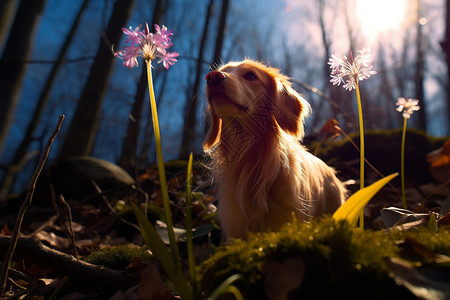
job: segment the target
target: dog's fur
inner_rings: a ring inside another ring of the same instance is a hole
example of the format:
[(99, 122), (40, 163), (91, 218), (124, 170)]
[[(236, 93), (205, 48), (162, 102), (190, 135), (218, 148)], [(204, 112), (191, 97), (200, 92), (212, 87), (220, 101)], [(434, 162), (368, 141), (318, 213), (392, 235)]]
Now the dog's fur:
[(299, 220), (306, 220), (310, 217), (333, 212), (344, 202), (346, 190), (335, 174), (334, 170), (319, 159), (311, 154), (300, 144), (299, 139), (304, 136), (303, 122), (309, 111), (309, 104), (292, 88), (288, 78), (276, 69), (252, 60), (245, 60), (241, 62), (231, 62), (206, 75), (207, 84), (206, 89), (209, 116), (211, 123), (204, 142), (204, 149), (212, 156), (212, 172), (218, 184), (219, 215), (226, 237), (246, 239), (249, 232), (259, 232), (278, 229), (281, 225), (292, 220), (293, 213)]

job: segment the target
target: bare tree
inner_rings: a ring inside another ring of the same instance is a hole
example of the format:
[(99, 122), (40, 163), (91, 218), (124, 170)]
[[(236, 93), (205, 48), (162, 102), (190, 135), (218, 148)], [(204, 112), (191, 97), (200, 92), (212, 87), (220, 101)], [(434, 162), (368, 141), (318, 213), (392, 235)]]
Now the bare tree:
[(5, 140), (14, 116), (15, 110), (18, 100), (23, 77), (25, 73), (27, 65), (25, 61), (28, 59), (31, 49), (33, 38), (41, 15), (45, 5), (46, 0), (22, 0), (19, 6), (12, 26), (10, 31), (8, 40), (5, 45), (0, 63), (0, 91), (2, 91), (2, 95), (0, 103), (0, 153), (2, 152)]
[(222, 4), (221, 13), (218, 29), (217, 34), (215, 46), (213, 62), (212, 65), (217, 66), (220, 64), (221, 54), (222, 51), (225, 32), (227, 20), (227, 17), (229, 9), (229, 0), (222, 0)]
[(2, 48), (7, 36), (8, 32), (13, 21), (13, 17), (15, 14), (17, 1), (15, 0), (4, 0), (0, 1), (0, 52)]
[(445, 34), (442, 42), (441, 43), (441, 47), (446, 59), (447, 72), (446, 93), (447, 95), (446, 100), (448, 121), (450, 124), (450, 0), (446, 0), (445, 15)]
[(33, 113), (31, 120), (28, 125), (24, 136), (17, 150), (13, 159), (8, 166), (3, 177), (0, 189), (1, 193), (4, 194), (8, 192), (13, 184), (16, 172), (20, 171), (17, 167), (23, 158), (27, 153), (28, 148), (33, 139), (33, 135), (48, 101), (50, 93), (55, 81), (55, 79), (58, 73), (77, 28), (82, 15), (90, 0), (84, 0), (80, 8), (69, 32), (65, 40), (51, 71), (38, 100), (37, 105)]
[(114, 5), (113, 11), (110, 17), (108, 26), (102, 37), (95, 59), (91, 67), (87, 81), (82, 92), (75, 112), (61, 150), (60, 156), (63, 158), (78, 155), (88, 155), (91, 153), (100, 122), (100, 114), (104, 96), (106, 92), (109, 79), (113, 67), (114, 57), (111, 52), (111, 45), (117, 45), (122, 35), (121, 28), (125, 26), (134, 6), (135, 0), (117, 0)]
[[(385, 56), (385, 52), (382, 46), (380, 44), (378, 58), (379, 69), (377, 75), (380, 79), (381, 83), (379, 88), (380, 92), (380, 96), (383, 96), (387, 103), (395, 103), (394, 93), (392, 85), (389, 79), (389, 73), (386, 65)], [(381, 120), (378, 118), (374, 118), (373, 123), (377, 124), (377, 120), (381, 126), (384, 126), (388, 128), (392, 128), (393, 126), (392, 118), (388, 117), (388, 118)], [(383, 113), (378, 114), (380, 115), (391, 116), (391, 110), (387, 104), (380, 108), (383, 109)]]
[(199, 87), (201, 78), (203, 62), (203, 54), (204, 50), (207, 40), (208, 32), (214, 0), (210, 0), (207, 9), (205, 17), (205, 21), (199, 47), (199, 51), (197, 57), (195, 80), (194, 84), (192, 86), (192, 94), (188, 94), (186, 100), (185, 109), (186, 113), (182, 132), (182, 140), (180, 152), (179, 157), (187, 157), (189, 154), (190, 148), (194, 138), (196, 130), (196, 119), (198, 104), (198, 100), (197, 95), (199, 91)]
[[(352, 99), (349, 97), (344, 97), (342, 88), (334, 85), (328, 80), (327, 81), (327, 88), (329, 92), (330, 97), (333, 101), (331, 104), (332, 115), (338, 120), (343, 121), (340, 126), (345, 130), (347, 129), (349, 124), (352, 124), (354, 116), (351, 109), (351, 104), (349, 105), (347, 98)], [(323, 74), (327, 79), (330, 72), (330, 68), (328, 64), (328, 58), (330, 58), (332, 53), (331, 48), (332, 42), (325, 22), (325, 18), (326, 0), (318, 0), (318, 4), (319, 20), (318, 20), (321, 32), (321, 38), (323, 49), (324, 47), (325, 58), (323, 61)], [(337, 107), (336, 105), (332, 105), (337, 102), (341, 103), (342, 107)]]
[[(132, 175), (136, 170), (136, 161), (139, 131), (142, 118), (142, 112), (145, 98), (148, 87), (147, 74), (146, 68), (142, 68), (137, 90), (131, 112), (126, 134), (122, 148), (122, 152), (119, 161), (119, 165)], [(167, 7), (167, 1), (163, 0), (156, 0), (155, 2), (151, 24), (160, 24), (165, 11)]]
[(420, 0), (416, 0), (417, 12), (417, 21), (416, 26), (417, 26), (416, 49), (416, 64), (415, 83), (416, 95), (415, 97), (421, 101), (421, 110), (418, 111), (418, 125), (419, 129), (426, 130), (427, 126), (426, 113), (426, 104), (424, 96), (424, 79), (425, 63), (425, 59), (423, 43), (424, 39), (423, 34), (423, 30), (421, 22), (421, 11)]

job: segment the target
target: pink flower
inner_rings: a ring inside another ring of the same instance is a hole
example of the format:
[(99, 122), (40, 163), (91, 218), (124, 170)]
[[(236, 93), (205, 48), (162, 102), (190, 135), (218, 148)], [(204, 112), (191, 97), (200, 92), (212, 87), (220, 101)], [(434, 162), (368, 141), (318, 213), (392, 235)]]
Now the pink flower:
[(167, 28), (163, 24), (161, 29), (156, 23), (155, 26), (156, 32), (158, 36), (159, 42), (160, 43), (169, 47), (173, 45), (172, 44), (170, 38), (172, 35), (173, 37), (173, 30), (168, 31)]
[(140, 31), (141, 26), (136, 27), (134, 30), (130, 26), (130, 30), (122, 27), (122, 31), (129, 37), (124, 43), (132, 42), (130, 46), (124, 46), (122, 50), (115, 53), (115, 56), (124, 60), (124, 66), (131, 68), (138, 65), (137, 58), (139, 56), (150, 61), (156, 58), (159, 58), (158, 63), (162, 62), (164, 67), (167, 69), (177, 61), (176, 57), (180, 54), (176, 52), (167, 52), (167, 49), (173, 45), (170, 38), (173, 34), (172, 30), (168, 31), (167, 27), (163, 25), (161, 27), (155, 24), (156, 33), (151, 33), (147, 23), (146, 23), (144, 31)]
[(173, 53), (165, 53), (164, 55), (160, 55), (160, 59), (159, 59), (158, 63), (161, 63), (162, 62), (164, 67), (167, 69), (169, 68), (169, 65), (173, 65), (177, 61), (176, 56), (177, 58), (179, 54), (175, 52), (171, 52)]
[(339, 57), (333, 54), (328, 63), (332, 69), (331, 74), (331, 78), (333, 78), (329, 81), (338, 86), (342, 83), (344, 88), (350, 91), (356, 87), (356, 82), (368, 79), (371, 75), (375, 75), (377, 71), (373, 71), (371, 63), (372, 60), (371, 55), (371, 48), (365, 48), (358, 51), (359, 53), (353, 61), (353, 58), (349, 61), (346, 56)]
[(138, 66), (138, 62), (136, 58), (140, 51), (140, 48), (137, 46), (125, 46), (122, 51), (115, 52), (115, 56), (119, 58), (124, 60), (124, 66), (125, 66), (131, 69), (135, 66)]
[(143, 32), (139, 31), (141, 27), (141, 25), (138, 25), (133, 31), (131, 25), (129, 30), (125, 28), (122, 28), (123, 33), (130, 37), (124, 42), (127, 43), (130, 41), (131, 41), (131, 46), (133, 46), (135, 44), (139, 44), (142, 33)]

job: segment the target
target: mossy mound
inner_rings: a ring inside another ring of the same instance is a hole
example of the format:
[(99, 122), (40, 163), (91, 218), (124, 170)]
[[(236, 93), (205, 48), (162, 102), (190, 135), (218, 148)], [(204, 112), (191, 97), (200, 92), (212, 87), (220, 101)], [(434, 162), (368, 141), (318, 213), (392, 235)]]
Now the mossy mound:
[[(329, 216), (306, 223), (295, 221), (286, 225), (278, 232), (252, 235), (247, 242), (238, 240), (233, 241), (228, 245), (220, 247), (215, 254), (199, 267), (199, 280), (203, 291), (207, 296), (226, 279), (235, 274), (241, 274), (243, 279), (236, 283), (246, 299), (267, 299), (270, 294), (274, 292), (281, 296), (284, 291), (286, 297), (280, 299), (295, 299), (299, 298), (312, 299), (405, 299), (414, 298), (406, 288), (397, 285), (389, 276), (389, 258), (401, 256), (401, 251), (395, 242), (410, 235), (420, 243), (424, 243), (432, 251), (439, 251), (443, 254), (450, 254), (449, 229), (443, 229), (430, 233), (427, 228), (415, 233), (397, 232), (388, 234), (382, 231), (362, 231), (349, 225), (345, 222), (336, 222)], [(273, 282), (281, 279), (279, 286), (274, 286)]]
[(116, 270), (125, 270), (134, 260), (139, 259), (143, 263), (152, 263), (155, 261), (153, 257), (146, 249), (130, 245), (118, 245), (116, 246), (100, 249), (91, 253), (91, 254), (84, 259), (84, 261), (97, 265), (101, 265), (108, 268)]
[[(429, 171), (429, 165), (426, 158), (427, 154), (441, 147), (449, 137), (433, 137), (420, 130), (408, 129), (406, 133), (405, 146), (405, 173), (408, 181), (412, 184), (422, 184), (435, 181)], [(367, 130), (364, 135), (365, 139), (365, 158), (378, 170), (385, 175), (400, 171), (401, 153), (402, 129), (393, 129), (391, 130)], [(356, 177), (348, 169), (348, 162), (352, 161), (357, 162), (355, 170), (358, 171), (359, 161), (359, 152), (347, 138), (343, 138), (337, 142), (330, 141), (323, 144), (318, 147), (317, 155), (345, 175), (352, 177)], [(354, 133), (349, 136), (355, 144), (359, 147), (359, 133)], [(308, 146), (313, 152), (316, 148), (317, 144), (312, 143)], [(367, 167), (367, 172), (371, 172), (371, 168)]]

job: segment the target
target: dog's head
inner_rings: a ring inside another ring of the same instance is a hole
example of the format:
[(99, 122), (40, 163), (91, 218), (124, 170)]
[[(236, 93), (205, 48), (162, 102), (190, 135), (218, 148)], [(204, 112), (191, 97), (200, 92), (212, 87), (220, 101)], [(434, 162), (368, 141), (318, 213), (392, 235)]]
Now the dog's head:
[(232, 62), (206, 74), (206, 93), (208, 104), (208, 109), (211, 125), (204, 141), (204, 148), (208, 149), (220, 140), (220, 134), (223, 124), (235, 120), (243, 122), (260, 122), (262, 117), (272, 123), (272, 128), (279, 129), (287, 133), (300, 138), (304, 136), (303, 123), (309, 112), (309, 104), (292, 88), (288, 78), (280, 73), (279, 70), (251, 60), (245, 60), (241, 62)]

